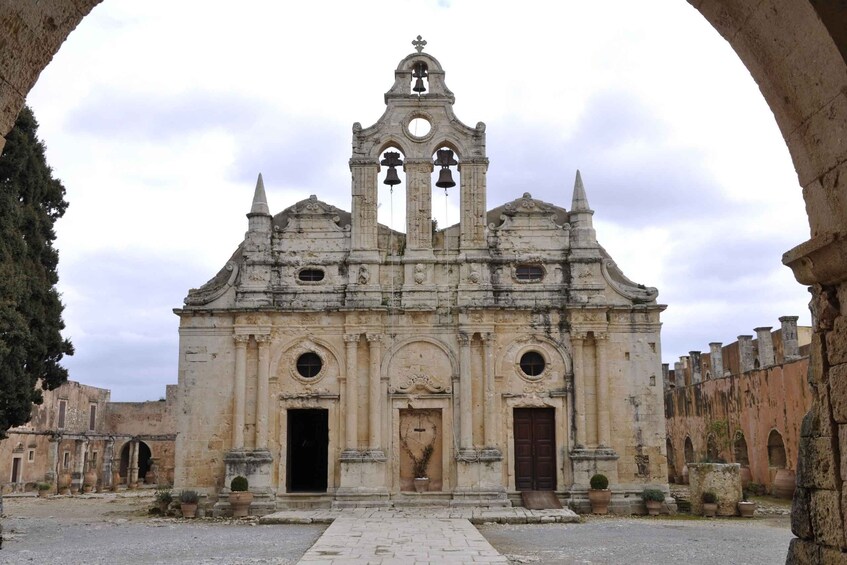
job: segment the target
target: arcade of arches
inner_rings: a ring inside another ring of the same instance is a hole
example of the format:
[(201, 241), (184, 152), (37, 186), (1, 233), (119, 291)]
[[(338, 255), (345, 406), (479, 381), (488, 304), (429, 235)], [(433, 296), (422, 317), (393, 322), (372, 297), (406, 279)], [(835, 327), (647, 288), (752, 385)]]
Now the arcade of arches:
[[(847, 263), (843, 259), (847, 246), (847, 99), (847, 12), (841, 3), (804, 0), (688, 0), (731, 45), (758, 84), (775, 117), (789, 149), (803, 191), (811, 234), (810, 240), (787, 252), (783, 258), (801, 284), (812, 286), (814, 325), (810, 374), (815, 394), (814, 406), (805, 419), (800, 448), (800, 469), (792, 519), (794, 535), (788, 558), (789, 563), (836, 562), (847, 548), (843, 519), (847, 506), (847, 498), (842, 500), (842, 487), (847, 476), (847, 427), (847, 315)], [(70, 32), (100, 0), (71, 0), (59, 3), (4, 3), (0, 8), (0, 133), (8, 133), (25, 97)]]

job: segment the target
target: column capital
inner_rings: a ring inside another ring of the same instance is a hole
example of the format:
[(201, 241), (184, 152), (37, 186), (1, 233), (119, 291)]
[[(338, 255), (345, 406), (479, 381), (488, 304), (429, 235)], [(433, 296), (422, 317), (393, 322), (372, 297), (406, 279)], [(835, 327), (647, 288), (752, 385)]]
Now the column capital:
[(234, 334), (233, 338), (237, 346), (246, 346), (250, 338), (250, 334)]
[(471, 158), (466, 158), (461, 161), (458, 166), (459, 170), (461, 171), (462, 166), (489, 166), (489, 159), (486, 157), (469, 157)]
[(423, 170), (431, 172), (434, 170), (434, 166), (432, 160), (428, 158), (407, 158), (404, 163), (404, 170), (414, 169), (419, 170)]
[(496, 338), (494, 332), (481, 332), (480, 334), (480, 338), (482, 342), (486, 344), (490, 344), (494, 342)]
[(585, 332), (574, 332), (572, 331), (570, 335), (571, 340), (572, 342), (577, 341), (583, 341), (587, 339), (587, 333)]
[(257, 343), (261, 345), (269, 343), (271, 340), (271, 336), (268, 334), (256, 334), (258, 335), (254, 335), (254, 338)]
[(379, 168), (379, 160), (375, 158), (364, 158), (358, 157), (356, 158), (351, 158), (349, 161), (349, 165), (352, 170), (355, 167), (370, 167)]
[(381, 342), (383, 337), (382, 334), (372, 333), (366, 333), (366, 338), (369, 343), (377, 343)]
[(457, 334), (457, 338), (459, 342), (460, 345), (465, 346), (469, 345), (471, 338), (470, 334), (465, 333), (461, 332)]
[(345, 334), (343, 337), (345, 343), (358, 343), (360, 339), (360, 334)]

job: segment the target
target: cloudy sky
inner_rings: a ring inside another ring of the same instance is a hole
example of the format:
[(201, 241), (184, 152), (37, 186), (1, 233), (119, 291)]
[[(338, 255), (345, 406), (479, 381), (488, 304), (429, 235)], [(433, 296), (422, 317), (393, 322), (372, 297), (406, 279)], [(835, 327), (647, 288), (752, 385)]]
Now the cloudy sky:
[[(105, 0), (71, 35), (29, 95), (54, 172), (66, 185), (69, 210), (57, 227), (67, 332), (78, 352), (66, 362), (73, 380), (112, 389), (113, 401), (157, 400), (177, 377), (178, 318), (173, 314), (190, 288), (200, 286), (222, 266), (243, 237), (256, 176), (262, 171), (272, 213), (312, 194), (343, 209), (350, 209), (349, 156), (353, 121), (368, 127), (380, 117), (397, 62), (413, 51), (411, 40), (420, 33), (446, 71), (446, 83), (456, 96), (455, 112), (466, 124), (487, 123), (489, 208), (526, 193), (569, 208), (575, 170), (581, 169), (599, 238), (631, 280), (658, 288), (664, 305), (663, 358), (667, 363), (714, 340), (727, 343), (761, 325), (779, 326), (779, 315), (798, 315), (808, 325), (808, 294), (780, 263), (782, 253), (809, 237), (797, 176), (772, 116), (752, 78), (722, 38), (683, 0), (581, 2), (432, 0), (270, 2), (244, 0), (235, 11), (230, 1)], [(459, 221), (452, 201), (434, 200), (439, 226)], [(380, 221), (391, 223), (390, 210), (400, 206), (385, 196), (380, 206)]]

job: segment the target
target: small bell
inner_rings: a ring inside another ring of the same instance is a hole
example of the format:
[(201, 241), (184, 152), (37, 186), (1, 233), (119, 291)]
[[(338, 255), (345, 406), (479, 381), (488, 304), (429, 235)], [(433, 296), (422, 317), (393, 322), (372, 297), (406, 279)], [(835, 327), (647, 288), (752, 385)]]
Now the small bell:
[(422, 79), (428, 77), (427, 67), (425, 63), (419, 62), (414, 64), (413, 71), (413, 76), (416, 80), (413, 91), (419, 94), (426, 91), (426, 87)]
[(456, 184), (452, 177), (452, 173), (450, 169), (444, 166), (439, 172), (439, 177), (435, 185), (440, 188), (445, 188), (445, 189), (454, 187)]
[(392, 166), (388, 168), (384, 182), (384, 184), (388, 185), (392, 187), (401, 183), (396, 168)]
[(402, 165), (403, 161), (399, 158), (400, 154), (396, 152), (386, 152), (384, 155), (385, 158), (380, 162), (381, 165), (389, 167), (386, 173), (386, 177), (383, 183), (392, 187), (401, 183), (401, 181), (395, 167)]

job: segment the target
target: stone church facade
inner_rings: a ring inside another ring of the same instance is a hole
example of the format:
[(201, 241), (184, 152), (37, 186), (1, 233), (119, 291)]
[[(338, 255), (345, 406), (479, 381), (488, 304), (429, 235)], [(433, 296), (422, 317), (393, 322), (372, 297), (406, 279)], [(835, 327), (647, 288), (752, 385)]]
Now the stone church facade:
[[(223, 269), (204, 286), (190, 290), (180, 316), (176, 487), (199, 489), (219, 511), (226, 511), (225, 494), (234, 475), (245, 475), (255, 496), (254, 513), (296, 506), (436, 504), (509, 505), (526, 490), (548, 490), (579, 508), (587, 508), (588, 480), (597, 471), (610, 477), (614, 510), (638, 511), (640, 491), (647, 485), (668, 488), (660, 340), (660, 312), (656, 290), (628, 280), (597, 241), (585, 188), (577, 171), (570, 209), (537, 200), (527, 193), (489, 211), (486, 200), (486, 125), (466, 126), (453, 113), (454, 94), (446, 87), (442, 66), (417, 43), (416, 51), (399, 62), (383, 116), (372, 126), (353, 125), (351, 213), (311, 197), (271, 215), (260, 175), (244, 239)], [(378, 195), (399, 183), (405, 175), (406, 230), (403, 234), (377, 222)], [(457, 174), (461, 222), (438, 231), (432, 219), (433, 184), (447, 188)], [(425, 133), (410, 126), (424, 120)], [(379, 183), (382, 170), (390, 186)]]

